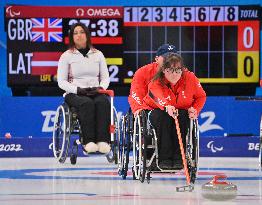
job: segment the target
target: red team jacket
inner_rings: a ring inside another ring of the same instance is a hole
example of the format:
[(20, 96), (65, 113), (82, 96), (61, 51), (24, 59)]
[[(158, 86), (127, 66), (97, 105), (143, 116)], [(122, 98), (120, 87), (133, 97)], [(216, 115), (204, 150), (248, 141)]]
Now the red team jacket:
[(148, 86), (148, 91), (147, 95), (143, 98), (143, 109), (151, 110), (157, 108), (164, 109), (166, 105), (171, 105), (179, 109), (189, 109), (192, 105), (197, 111), (199, 113), (203, 107), (206, 100), (206, 94), (201, 85), (199, 81), (193, 73), (189, 71), (184, 71), (182, 76), (178, 82), (174, 85), (170, 84), (165, 78), (163, 86), (159, 80), (150, 82)]
[(189, 109), (192, 105), (199, 113), (203, 107), (206, 100), (206, 94), (201, 85), (199, 81), (193, 73), (189, 71), (184, 71), (182, 76), (178, 82), (174, 85), (170, 84), (166, 79), (163, 86), (159, 80), (151, 81), (151, 80), (157, 71), (157, 64), (153, 63), (155, 67), (150, 64), (141, 68), (136, 72), (131, 85), (129, 100), (130, 105), (133, 112), (139, 109), (144, 109), (151, 110), (157, 108), (159, 108), (163, 110), (166, 105), (171, 105), (179, 109)]
[(143, 109), (143, 98), (147, 95), (148, 89), (148, 85), (153, 77), (156, 73), (158, 64), (155, 62), (152, 63), (147, 65), (146, 65), (140, 68), (136, 71), (131, 84), (130, 94), (128, 98), (128, 101), (130, 105), (131, 109), (133, 113), (137, 110), (139, 109)]

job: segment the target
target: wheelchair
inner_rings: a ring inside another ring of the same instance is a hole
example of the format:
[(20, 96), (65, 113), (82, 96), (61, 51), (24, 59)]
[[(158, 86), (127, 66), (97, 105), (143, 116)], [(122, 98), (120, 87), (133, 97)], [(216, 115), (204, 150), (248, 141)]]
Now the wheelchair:
[(129, 158), (129, 154), (131, 150), (132, 146), (133, 125), (133, 115), (131, 111), (131, 109), (129, 109), (129, 110), (126, 114), (122, 116), (120, 122), (121, 122), (120, 133), (120, 137), (118, 143), (118, 154), (119, 158), (118, 163), (118, 174), (124, 179), (126, 179), (127, 174), (128, 170)]
[[(157, 137), (155, 130), (150, 123), (146, 112), (142, 111), (139, 116), (133, 117), (133, 116), (130, 110), (126, 115), (122, 117), (119, 153), (120, 151), (119, 171), (119, 175), (124, 179), (126, 178), (127, 174), (129, 158), (129, 153), (132, 149), (133, 153), (133, 159), (132, 172), (134, 180), (139, 180), (143, 183), (146, 179), (149, 184), (150, 181), (150, 173), (174, 173), (180, 171), (181, 169), (172, 168), (164, 169), (159, 166), (159, 161)], [(190, 120), (190, 126), (186, 136), (184, 152), (186, 168), (183, 163), (183, 169), (188, 172), (187, 181), (187, 186), (177, 187), (177, 191), (191, 191), (194, 189), (193, 185), (197, 176), (198, 167), (199, 149), (199, 137), (198, 124), (197, 120)]]
[[(67, 157), (70, 156), (70, 160), (71, 164), (76, 164), (77, 160), (78, 152), (78, 146), (81, 145), (81, 128), (77, 117), (76, 108), (68, 106), (65, 102), (57, 108), (55, 117), (54, 121), (53, 132), (53, 153), (55, 158), (61, 163), (65, 162)], [(120, 137), (119, 134), (119, 121), (117, 117), (117, 112), (114, 106), (114, 90), (100, 90), (99, 93), (104, 94), (110, 96), (111, 111), (110, 122), (110, 144), (111, 148), (110, 152), (106, 156), (107, 160), (111, 163), (113, 162), (118, 163), (119, 153), (117, 149), (118, 148), (117, 143)], [(79, 136), (73, 140), (73, 135)], [(87, 153), (83, 150), (84, 155), (87, 155)]]

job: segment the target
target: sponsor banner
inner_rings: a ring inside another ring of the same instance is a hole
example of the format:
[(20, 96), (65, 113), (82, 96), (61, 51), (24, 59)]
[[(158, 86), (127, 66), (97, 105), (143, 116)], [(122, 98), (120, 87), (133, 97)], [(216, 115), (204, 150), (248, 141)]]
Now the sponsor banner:
[[(63, 97), (0, 97), (0, 139), (4, 137), (9, 132), (11, 137), (26, 137), (24, 138), (33, 137), (51, 137), (55, 113), (58, 106), (63, 103)], [(200, 137), (217, 136), (259, 136), (259, 129), (262, 112), (262, 103), (254, 101), (237, 100), (233, 97), (208, 97), (204, 107), (198, 118), (199, 122)], [(115, 107), (118, 113), (118, 118), (130, 108), (126, 97), (115, 97), (114, 102)]]
[(205, 157), (258, 157), (259, 155), (259, 138), (258, 136), (254, 137), (246, 136), (247, 137), (242, 136), (240, 137), (204, 137), (200, 138), (200, 156)]
[(53, 156), (52, 147), (52, 138), (13, 138), (9, 139), (1, 139), (0, 142), (0, 157), (49, 157)]
[[(51, 137), (53, 128), (54, 119), (57, 107), (62, 104), (64, 100), (63, 97), (0, 97), (0, 139), (5, 137), (6, 135), (10, 135), (11, 138), (23, 137), (27, 138), (44, 137)], [(128, 103), (126, 97), (115, 97), (114, 103), (117, 113), (119, 119), (122, 114), (127, 112), (128, 108)]]
[[(200, 140), (200, 157), (258, 157), (259, 153), (259, 137), (202, 137)], [(52, 137), (47, 138), (22, 138), (0, 139), (0, 157), (53, 157), (53, 150)], [(78, 156), (84, 156), (81, 146), (79, 145)], [(69, 149), (69, 157), (71, 152), (72, 143), (77, 137), (73, 136), (71, 139), (71, 146)]]
[(259, 136), (259, 130), (260, 122), (262, 114), (262, 103), (258, 101), (254, 100), (238, 100), (234, 97), (208, 97), (205, 105), (198, 118), (199, 122), (200, 135), (203, 136)]
[[(48, 138), (18, 138), (4, 139), (0, 139), (0, 157), (54, 157), (53, 152), (53, 146), (52, 137)], [(84, 156), (83, 153), (81, 146), (79, 146), (79, 149), (78, 156)], [(75, 138), (77, 137), (73, 136), (71, 138), (71, 142), (72, 144)], [(71, 150), (72, 145), (71, 143), (70, 149)], [(70, 157), (70, 151), (68, 156)]]

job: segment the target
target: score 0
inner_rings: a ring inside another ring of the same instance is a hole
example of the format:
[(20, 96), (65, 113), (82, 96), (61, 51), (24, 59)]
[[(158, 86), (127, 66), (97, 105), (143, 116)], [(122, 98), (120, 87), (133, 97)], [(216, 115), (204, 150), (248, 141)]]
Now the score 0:
[(238, 78), (245, 82), (254, 82), (258, 81), (259, 75), (258, 71), (259, 69), (259, 25), (258, 21), (244, 21), (239, 24), (238, 29), (239, 36), (238, 41), (238, 66), (239, 64), (238, 72)]

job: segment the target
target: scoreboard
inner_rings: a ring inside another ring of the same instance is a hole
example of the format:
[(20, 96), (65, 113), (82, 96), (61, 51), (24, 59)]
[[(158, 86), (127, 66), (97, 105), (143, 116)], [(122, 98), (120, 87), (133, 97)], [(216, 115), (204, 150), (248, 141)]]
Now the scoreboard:
[(122, 85), (129, 84), (135, 71), (140, 67), (153, 61), (158, 47), (164, 43), (174, 44), (184, 59), (185, 65), (197, 75), (202, 83), (259, 83), (260, 22), (261, 16), (261, 9), (259, 5), (239, 6), (221, 6), (149, 7), (77, 7), (25, 6), (7, 5), (5, 9), (5, 29), (7, 36), (7, 70), (8, 86), (13, 87), (22, 85), (35, 86), (47, 85), (56, 86), (56, 75), (57, 65), (60, 55), (67, 49), (68, 41), (68, 32), (71, 25), (79, 21), (87, 25), (91, 33), (91, 40), (94, 46), (103, 52), (106, 58), (110, 75), (111, 85)]
[[(139, 67), (154, 58), (154, 52), (161, 43), (167, 42), (175, 45), (183, 57), (186, 65), (190, 70), (194, 71), (202, 83), (232, 83), (259, 82), (259, 48), (260, 38), (259, 34), (260, 30), (259, 26), (260, 10), (260, 6), (210, 6), (206, 7), (132, 7), (124, 8), (124, 16), (125, 38), (127, 39), (124, 46), (124, 57), (126, 67)], [(125, 79), (126, 83), (131, 79)]]
[(56, 77), (58, 61), (62, 53), (67, 50), (69, 41), (68, 34), (71, 25), (79, 21), (83, 23), (89, 28), (91, 36), (91, 41), (96, 49), (101, 50), (106, 58), (110, 75), (111, 83), (120, 83), (121, 79), (119, 70), (123, 63), (123, 7), (62, 7), (40, 6), (6, 6), (5, 28), (7, 35), (7, 60), (8, 86), (12, 87), (21, 86), (39, 86), (43, 85), (57, 86)]

